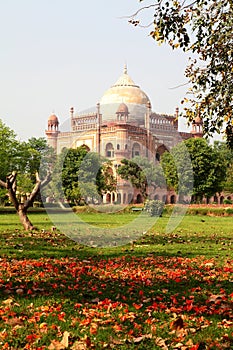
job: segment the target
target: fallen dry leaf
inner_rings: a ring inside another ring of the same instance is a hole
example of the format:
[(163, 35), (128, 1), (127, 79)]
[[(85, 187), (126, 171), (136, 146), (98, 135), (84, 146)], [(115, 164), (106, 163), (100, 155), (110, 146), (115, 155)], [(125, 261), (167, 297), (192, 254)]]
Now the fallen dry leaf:
[(16, 317), (12, 318), (9, 318), (9, 319), (5, 321), (5, 323), (12, 326), (21, 325), (24, 323), (20, 318)]
[(157, 337), (155, 340), (155, 344), (159, 346), (159, 348), (160, 346), (162, 350), (169, 350), (169, 349), (166, 344), (165, 341), (166, 343), (166, 339), (160, 338), (162, 337)]
[(75, 341), (75, 342), (71, 348), (71, 350), (85, 350), (87, 349), (87, 345), (85, 341)]
[(70, 333), (66, 331), (63, 333), (63, 337), (61, 343), (62, 344), (63, 344), (66, 349), (69, 345), (69, 337)]
[(175, 320), (171, 322), (170, 328), (174, 330), (179, 330), (183, 328), (184, 328), (184, 322), (182, 318), (180, 317)]
[(133, 339), (133, 343), (136, 343), (134, 344), (139, 343), (143, 340), (146, 339), (151, 339), (152, 338), (152, 334), (147, 334), (134, 338)]
[(57, 340), (52, 340), (50, 345), (48, 347), (49, 350), (63, 350), (67, 348), (69, 346), (66, 346), (61, 342)]
[(9, 306), (13, 303), (13, 299), (11, 298), (9, 298), (5, 300), (1, 303), (8, 306)]

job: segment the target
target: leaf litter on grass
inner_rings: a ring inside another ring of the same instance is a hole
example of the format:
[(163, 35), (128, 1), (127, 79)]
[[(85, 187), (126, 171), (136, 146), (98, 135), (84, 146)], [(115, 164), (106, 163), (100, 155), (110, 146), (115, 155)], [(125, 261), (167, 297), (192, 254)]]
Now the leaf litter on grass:
[(154, 256), (135, 257), (137, 256), (128, 256), (80, 259), (72, 257), (30, 259), (0, 258), (0, 286), (2, 298), (0, 309), (1, 322), (0, 345), (2, 349), (91, 349), (112, 348), (173, 349), (190, 350), (231, 348), (233, 343), (233, 292), (232, 285), (233, 261), (227, 260), (220, 266), (214, 258), (207, 259), (203, 256), (194, 258)]

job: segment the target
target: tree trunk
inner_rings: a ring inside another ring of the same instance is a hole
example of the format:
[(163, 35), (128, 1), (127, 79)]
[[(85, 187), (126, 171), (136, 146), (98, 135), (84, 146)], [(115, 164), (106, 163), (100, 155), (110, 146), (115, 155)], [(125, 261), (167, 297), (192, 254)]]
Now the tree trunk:
[(25, 209), (24, 205), (20, 204), (18, 209), (17, 212), (19, 216), (20, 221), (22, 224), (25, 230), (28, 231), (33, 230), (35, 228), (29, 219), (27, 215), (27, 209)]
[(28, 231), (32, 230), (35, 228), (29, 219), (27, 215), (27, 211), (30, 206), (32, 206), (36, 196), (38, 193), (40, 188), (44, 186), (50, 181), (51, 175), (52, 174), (48, 173), (47, 174), (45, 178), (41, 183), (41, 181), (37, 172), (36, 175), (36, 183), (29, 197), (25, 202), (20, 204), (16, 195), (16, 179), (17, 173), (12, 171), (12, 175), (11, 173), (7, 178), (5, 183), (1, 179), (0, 182), (0, 186), (6, 188), (8, 191), (9, 198), (14, 206), (19, 216), (20, 221), (22, 224), (25, 230)]

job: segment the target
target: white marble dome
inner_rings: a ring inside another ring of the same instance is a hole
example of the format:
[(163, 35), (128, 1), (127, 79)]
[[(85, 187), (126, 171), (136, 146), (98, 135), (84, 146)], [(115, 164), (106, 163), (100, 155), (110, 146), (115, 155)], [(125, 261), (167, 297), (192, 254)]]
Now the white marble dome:
[(147, 106), (150, 102), (149, 98), (144, 91), (141, 90), (139, 86), (134, 83), (134, 82), (128, 74), (126, 65), (123, 74), (119, 78), (113, 86), (105, 92), (100, 101), (100, 110), (102, 115), (103, 121), (111, 121), (115, 120), (117, 111), (120, 105), (123, 103), (128, 107), (130, 117), (129, 120), (133, 122), (138, 122), (139, 124), (143, 124)]

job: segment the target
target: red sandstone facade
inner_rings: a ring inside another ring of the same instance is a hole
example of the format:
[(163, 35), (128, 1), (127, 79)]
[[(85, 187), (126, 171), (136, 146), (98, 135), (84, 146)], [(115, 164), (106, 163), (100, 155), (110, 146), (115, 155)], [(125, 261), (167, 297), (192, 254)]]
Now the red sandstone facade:
[[(164, 152), (169, 150), (180, 141), (193, 137), (202, 137), (202, 123), (199, 117), (194, 121), (191, 133), (179, 132), (178, 127), (178, 108), (173, 115), (160, 114), (152, 112), (149, 97), (129, 77), (126, 66), (123, 74), (117, 81), (103, 96), (95, 111), (82, 114), (75, 114), (73, 106), (70, 110), (70, 131), (63, 132), (59, 131), (59, 123), (58, 119), (54, 114), (49, 117), (46, 134), (49, 145), (53, 147), (58, 154), (65, 148), (75, 148), (84, 145), (92, 152), (96, 152), (101, 155), (112, 161), (112, 168), (117, 177), (116, 170), (123, 158), (131, 159), (137, 156), (143, 156), (155, 162), (159, 161), (160, 157)], [(131, 202), (140, 202), (143, 200), (140, 193), (118, 177), (117, 191), (113, 193), (107, 193), (102, 200), (105, 202), (118, 202), (124, 204)], [(179, 199), (175, 193), (171, 192), (167, 193), (162, 189), (158, 188), (150, 197), (162, 200), (168, 203), (176, 203)]]

